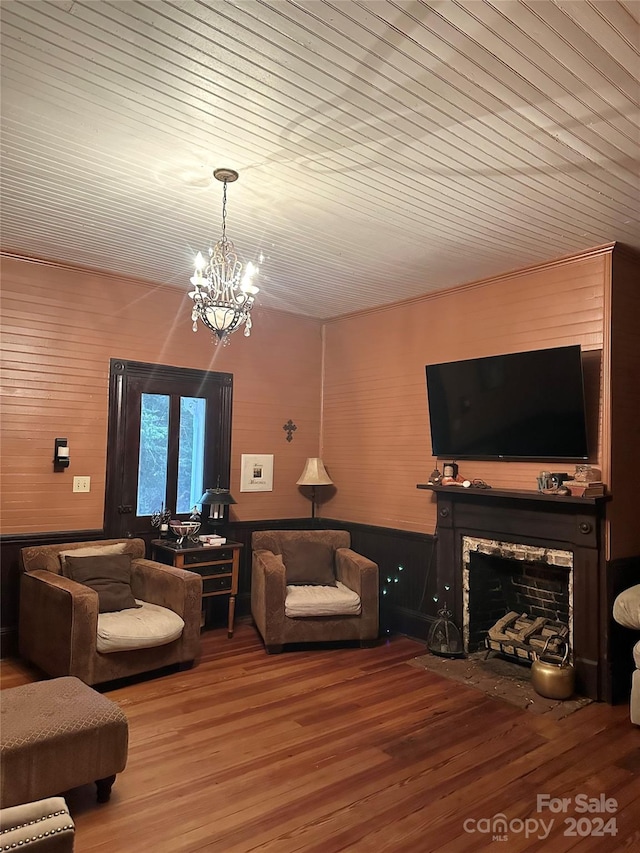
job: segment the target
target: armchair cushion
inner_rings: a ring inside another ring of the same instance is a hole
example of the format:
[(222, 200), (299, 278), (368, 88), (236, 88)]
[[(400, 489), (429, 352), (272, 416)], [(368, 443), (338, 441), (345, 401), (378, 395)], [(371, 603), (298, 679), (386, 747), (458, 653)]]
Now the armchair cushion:
[(361, 601), (359, 595), (340, 582), (336, 582), (336, 586), (316, 585), (297, 585), (287, 587), (285, 602), (285, 615), (290, 618), (334, 616), (346, 615), (352, 616), (361, 614)]
[(85, 547), (81, 547), (71, 550), (61, 551), (58, 556), (61, 568), (61, 574), (66, 577), (70, 577), (67, 568), (66, 559), (68, 556), (81, 557), (104, 555), (125, 554), (126, 543), (121, 542), (101, 546), (97, 545)]
[(82, 557), (69, 554), (65, 562), (65, 570), (69, 578), (90, 587), (98, 593), (99, 607), (99, 612), (104, 613), (140, 607), (133, 596), (130, 583), (131, 577), (131, 559), (129, 555), (121, 554), (86, 556)]
[(301, 538), (282, 541), (282, 557), (286, 571), (286, 585), (323, 585), (336, 587), (336, 580), (334, 568), (334, 548), (330, 544), (320, 541), (313, 541)]
[(134, 605), (139, 609), (127, 609), (116, 612), (101, 613), (98, 617), (97, 640), (97, 651), (101, 653), (109, 653), (161, 646), (178, 639), (181, 635), (185, 624), (183, 619), (176, 613), (166, 608), (151, 603), (139, 601)]

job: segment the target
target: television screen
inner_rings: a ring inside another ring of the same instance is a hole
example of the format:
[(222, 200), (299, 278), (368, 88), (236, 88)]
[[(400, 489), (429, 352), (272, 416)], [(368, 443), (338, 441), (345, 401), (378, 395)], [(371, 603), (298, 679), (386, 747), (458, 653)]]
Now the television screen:
[(427, 388), (433, 455), (451, 459), (587, 460), (588, 452), (580, 345), (563, 347), (457, 361), (426, 366)]

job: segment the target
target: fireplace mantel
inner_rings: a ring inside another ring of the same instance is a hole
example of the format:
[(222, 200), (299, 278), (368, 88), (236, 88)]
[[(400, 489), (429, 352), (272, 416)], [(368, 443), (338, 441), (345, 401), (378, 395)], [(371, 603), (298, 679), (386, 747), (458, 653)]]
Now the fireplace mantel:
[(416, 488), (432, 491), (437, 499), (437, 587), (439, 596), (450, 600), (456, 624), (461, 625), (463, 616), (462, 575), (462, 537), (470, 536), (547, 548), (560, 548), (572, 551), (574, 563), (573, 592), (574, 634), (574, 657), (577, 691), (593, 699), (604, 699), (608, 694), (605, 635), (607, 619), (603, 545), (604, 510), (608, 497), (582, 498), (541, 493), (536, 491), (468, 488), (419, 484)]
[(417, 488), (444, 494), (456, 494), (460, 497), (468, 496), (473, 499), (486, 498), (490, 500), (503, 499), (552, 503), (558, 505), (569, 503), (580, 505), (589, 505), (596, 506), (611, 499), (610, 495), (594, 497), (580, 497), (560, 495), (531, 490), (512, 490), (489, 488), (465, 488), (461, 486), (447, 486), (428, 484), (417, 484)]

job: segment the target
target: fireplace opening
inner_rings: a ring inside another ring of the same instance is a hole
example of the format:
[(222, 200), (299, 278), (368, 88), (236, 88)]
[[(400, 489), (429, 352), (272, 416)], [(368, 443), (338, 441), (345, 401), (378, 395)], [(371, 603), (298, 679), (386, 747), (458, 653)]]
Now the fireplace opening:
[[(572, 619), (572, 568), (573, 556), (571, 552), (464, 537), (463, 558), (464, 638), (465, 650), (470, 653), (488, 648), (523, 663), (532, 662), (534, 651), (540, 654), (548, 637), (559, 634), (571, 647)], [(552, 655), (563, 652), (563, 642), (551, 639), (548, 650)]]

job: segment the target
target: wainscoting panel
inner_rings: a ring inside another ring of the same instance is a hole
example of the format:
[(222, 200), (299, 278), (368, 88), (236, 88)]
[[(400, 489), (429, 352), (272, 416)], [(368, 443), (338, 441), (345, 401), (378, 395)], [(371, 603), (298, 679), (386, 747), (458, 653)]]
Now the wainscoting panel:
[[(351, 533), (353, 549), (377, 562), (380, 568), (380, 637), (398, 632), (425, 641), (438, 610), (445, 601), (436, 600), (437, 591), (436, 538), (425, 534), (326, 519), (316, 519), (313, 525), (309, 518), (284, 519), (232, 523), (226, 530), (228, 538), (243, 543), (240, 562), (239, 594), (237, 599), (236, 614), (239, 618), (250, 616), (251, 552), (251, 535), (255, 530), (328, 528), (345, 529)], [(43, 533), (0, 537), (1, 581), (1, 657), (17, 655), (17, 638), (19, 591), (19, 552), (22, 547), (71, 541), (88, 541), (103, 538), (103, 530), (81, 530), (57, 534)], [(609, 670), (606, 675), (604, 697), (608, 701), (624, 701), (628, 699), (632, 666), (632, 633), (616, 625), (612, 619), (603, 619), (602, 654), (609, 663)], [(615, 594), (637, 582), (640, 572), (640, 557), (608, 563), (606, 575), (606, 609), (609, 613)], [(208, 618), (211, 625), (227, 625), (227, 598), (222, 596), (211, 600)]]
[[(353, 549), (377, 562), (380, 568), (380, 634), (401, 633), (425, 640), (436, 609), (434, 597), (436, 570), (432, 536), (424, 534), (357, 524), (350, 524), (328, 519), (294, 518), (231, 523), (226, 530), (227, 538), (244, 544), (240, 559), (239, 591), (236, 606), (236, 617), (248, 616), (250, 612), (251, 560), (251, 536), (254, 531), (269, 529), (346, 529), (351, 533)], [(1, 633), (3, 658), (16, 653), (19, 598), (19, 550), (30, 545), (50, 544), (73, 541), (87, 541), (104, 538), (103, 530), (85, 530), (60, 533), (42, 533), (3, 537), (0, 541), (0, 555), (2, 563), (2, 623)], [(221, 596), (210, 603), (208, 619), (211, 625), (226, 625), (227, 598)], [(154, 534), (150, 533), (146, 540), (148, 545)]]

